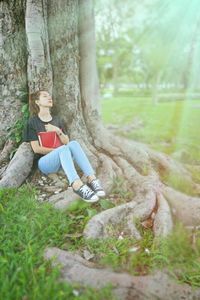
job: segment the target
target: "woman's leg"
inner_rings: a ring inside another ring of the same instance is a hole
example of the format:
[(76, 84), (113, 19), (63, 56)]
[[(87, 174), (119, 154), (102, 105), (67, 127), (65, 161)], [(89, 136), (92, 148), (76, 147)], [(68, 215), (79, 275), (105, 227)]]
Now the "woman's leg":
[(73, 185), (73, 189), (84, 201), (91, 202), (95, 202), (99, 200), (98, 196), (94, 193), (92, 189), (86, 185), (83, 184), (78, 175), (75, 169), (71, 151), (70, 150), (69, 145), (70, 143), (66, 144), (68, 145), (64, 145), (56, 149), (39, 159), (38, 164), (39, 169), (44, 173), (47, 174), (57, 172), (62, 165), (62, 167), (69, 181), (69, 184), (72, 185), (72, 183), (76, 183), (78, 182), (78, 185), (74, 186), (74, 184)]
[(87, 157), (82, 149), (80, 145), (77, 141), (72, 141), (68, 143), (70, 149), (73, 155), (73, 156), (77, 163), (84, 173), (88, 178), (88, 185), (98, 196), (103, 197), (105, 196), (105, 193), (103, 189), (99, 180), (97, 179), (96, 178), (95, 173)]
[(71, 152), (67, 144), (60, 147), (45, 155), (39, 159), (38, 164), (40, 171), (47, 175), (51, 173), (55, 173), (60, 169), (61, 165), (69, 181), (70, 186), (75, 180), (80, 179), (75, 168)]
[[(105, 196), (105, 192), (102, 187), (99, 179), (96, 179), (95, 173), (88, 159), (81, 146), (77, 141), (73, 140), (74, 141), (71, 141), (67, 144), (71, 152), (73, 157), (81, 169), (87, 177), (88, 181), (87, 184), (93, 191), (98, 196), (103, 197)], [(73, 188), (75, 188), (75, 189), (80, 187), (80, 183), (76, 182), (73, 184)]]
[(71, 141), (67, 144), (73, 156), (73, 157), (83, 172), (87, 177), (91, 176), (91, 178), (95, 178), (94, 173), (95, 175), (95, 172), (90, 163), (88, 159), (81, 146), (77, 141), (73, 140), (74, 141)]

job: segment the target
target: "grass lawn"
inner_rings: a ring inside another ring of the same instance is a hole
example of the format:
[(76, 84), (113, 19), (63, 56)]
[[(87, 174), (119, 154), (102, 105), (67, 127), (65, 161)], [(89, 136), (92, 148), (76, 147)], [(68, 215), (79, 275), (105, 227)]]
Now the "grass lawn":
[(43, 260), (44, 249), (48, 246), (55, 246), (65, 250), (78, 250), (82, 253), (85, 248), (94, 254), (94, 261), (103, 266), (109, 266), (118, 271), (127, 271), (134, 275), (145, 275), (155, 269), (167, 268), (178, 282), (186, 282), (194, 286), (200, 286), (200, 234), (195, 231), (195, 239), (183, 228), (177, 224), (173, 233), (168, 239), (153, 242), (153, 236), (151, 230), (146, 230), (137, 225), (144, 239), (139, 242), (127, 236), (123, 240), (118, 239), (119, 233), (117, 227), (110, 228), (113, 232), (112, 238), (104, 240), (84, 240), (81, 234), (86, 223), (93, 215), (111, 206), (110, 202), (105, 199), (93, 206), (79, 200), (75, 201), (65, 212), (56, 210), (49, 203), (41, 203), (35, 200), (36, 193), (32, 187), (26, 185), (18, 189), (5, 189), (0, 192), (1, 201), (0, 212), (0, 299), (11, 300), (33, 300), (65, 299), (94, 300), (114, 300), (111, 291), (111, 287), (107, 287), (101, 290), (90, 289), (59, 282), (59, 268), (52, 268), (49, 262)]
[[(151, 97), (143, 97), (134, 98), (122, 96), (118, 97), (112, 98), (102, 100), (102, 117), (105, 124), (115, 124), (119, 125), (118, 134), (125, 136), (128, 138), (143, 142), (151, 145), (151, 147), (169, 154), (182, 149), (186, 150), (188, 162), (200, 164), (200, 146), (199, 139), (200, 117), (200, 100), (184, 101), (178, 101), (160, 102), (154, 106), (150, 98)], [(139, 120), (141, 125), (129, 132), (123, 130), (123, 125), (134, 123), (134, 120)]]
[[(67, 245), (69, 250), (74, 248), (74, 244), (79, 248), (79, 240), (74, 243), (67, 243), (67, 239), (65, 235), (70, 232), (76, 232), (82, 229), (87, 219), (87, 210), (84, 206), (84, 214), (80, 218), (80, 213), (72, 215), (68, 212), (63, 212), (56, 210), (49, 204), (36, 201), (36, 192), (31, 186), (24, 186), (18, 189), (5, 189), (0, 191), (0, 293), (0, 299), (5, 300), (65, 300), (77, 299), (86, 300), (90, 299), (92, 300), (113, 299), (109, 287), (101, 290), (86, 289), (57, 281), (60, 275), (59, 268), (51, 268), (50, 262), (44, 261), (43, 257), (44, 249), (48, 246), (55, 246), (63, 249)], [(78, 291), (79, 295), (75, 295)]]

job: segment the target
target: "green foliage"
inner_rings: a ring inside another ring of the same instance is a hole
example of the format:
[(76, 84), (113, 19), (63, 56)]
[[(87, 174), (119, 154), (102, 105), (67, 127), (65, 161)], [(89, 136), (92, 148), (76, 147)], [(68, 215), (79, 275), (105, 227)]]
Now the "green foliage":
[(45, 261), (43, 258), (44, 249), (48, 246), (52, 246), (61, 247), (66, 240), (66, 233), (76, 231), (76, 227), (77, 223), (82, 223), (83, 218), (74, 218), (68, 213), (55, 210), (50, 204), (37, 202), (35, 199), (37, 192), (30, 186), (25, 186), (18, 189), (6, 189), (0, 190), (0, 197), (1, 201), (0, 208), (0, 250), (1, 254), (0, 259), (0, 299), (12, 300), (25, 299), (39, 299), (43, 300), (56, 299), (75, 299), (74, 290), (78, 291), (78, 295), (76, 299), (86, 300), (107, 299), (113, 299), (111, 293), (111, 286), (101, 290), (97, 290), (88, 288), (86, 289), (80, 286), (73, 286), (69, 284), (63, 283), (58, 280), (60, 275), (59, 267), (52, 268), (50, 262)]
[(158, 246), (155, 252), (154, 260), (154, 264), (159, 266), (162, 268), (168, 268), (176, 279), (180, 282), (184, 282), (189, 284), (193, 286), (200, 286), (200, 278), (199, 274), (200, 266), (199, 256), (200, 250), (200, 234), (198, 230), (191, 233), (186, 230), (183, 225), (177, 223), (175, 228), (172, 234), (165, 239), (159, 241)]
[[(156, 85), (162, 83), (172, 83), (171, 90), (176, 86), (176, 91), (182, 87), (199, 90), (198, 67), (198, 47), (197, 29), (198, 25), (198, 6), (197, 2), (190, 3), (186, 0), (173, 2), (157, 0), (159, 1), (150, 0), (145, 2), (137, 1), (108, 1), (101, 0), (96, 2), (96, 21), (97, 43), (97, 59), (100, 81), (102, 86), (112, 83), (116, 91), (116, 86), (125, 83), (144, 83), (150, 85), (149, 90), (154, 90)], [(177, 19), (182, 20), (178, 29), (177, 27)], [(184, 14), (187, 9), (187, 15)], [(142, 89), (141, 94), (144, 94)]]
[[(65, 249), (69, 249), (82, 251), (85, 249), (89, 250), (95, 256), (94, 261), (103, 266), (109, 266), (118, 271), (126, 271), (134, 275), (143, 275), (148, 274), (157, 269), (168, 269), (176, 280), (187, 283), (193, 286), (200, 286), (200, 281), (199, 270), (200, 234), (197, 230), (195, 233), (195, 244), (191, 242), (193, 236), (181, 224), (176, 224), (172, 234), (164, 239), (154, 239), (153, 233), (150, 229), (146, 229), (142, 227), (139, 220), (134, 220), (142, 238), (139, 242), (125, 233), (122, 239), (120, 237), (122, 228), (120, 228), (120, 225), (110, 226), (107, 230), (112, 234), (112, 238), (98, 239), (93, 239), (85, 240), (79, 237), (68, 237), (68, 241)], [(88, 221), (90, 216), (102, 210), (97, 204), (94, 208), (87, 208), (84, 202), (81, 210), (77, 204), (77, 209), (73, 211), (74, 217), (78, 222), (71, 232), (75, 233), (80, 231), (79, 223), (83, 225), (84, 219), (76, 216), (85, 215), (85, 219)], [(87, 213), (91, 210), (93, 213)], [(77, 227), (79, 230), (75, 231)]]
[(104, 210), (114, 207), (114, 204), (112, 203), (107, 199), (101, 199), (99, 202), (102, 209)]
[(193, 286), (200, 286), (200, 278), (199, 274), (200, 266), (199, 258), (200, 248), (200, 233), (196, 231), (196, 243), (195, 245), (191, 243), (192, 238), (191, 233), (187, 232), (183, 226), (179, 224), (176, 224), (173, 233), (166, 238), (154, 240), (152, 231), (150, 230), (143, 229), (143, 235), (141, 240), (137, 241), (130, 237), (126, 237), (121, 240), (115, 238), (111, 238), (102, 240), (87, 240), (87, 249), (96, 256), (96, 260), (103, 266), (109, 266), (113, 268), (117, 271), (127, 271), (134, 275), (145, 275), (157, 269), (167, 269), (177, 281), (187, 283)]
[(198, 166), (192, 165), (190, 165), (187, 167), (190, 172), (192, 176), (192, 179), (195, 181), (193, 182), (200, 183), (200, 167)]
[(132, 188), (128, 185), (126, 180), (122, 177), (120, 177), (118, 176), (113, 179), (113, 185), (112, 192), (115, 196), (116, 201), (115, 199), (116, 204), (117, 204), (130, 201), (131, 200), (134, 198), (135, 194)]
[(90, 252), (95, 254), (96, 258), (97, 261), (103, 266), (109, 266), (113, 268), (115, 270), (121, 271), (127, 269), (129, 261), (129, 249), (135, 242), (135, 240), (131, 238), (127, 238), (122, 240), (119, 240), (115, 238), (109, 238), (107, 239), (87, 240), (87, 248)]
[(28, 96), (26, 87), (22, 87), (19, 91), (19, 99), (22, 103), (21, 114), (21, 118), (20, 118), (11, 126), (7, 128), (8, 133), (7, 137), (16, 142), (17, 146), (22, 142), (23, 136), (23, 131), (27, 121), (29, 117), (29, 107), (27, 101)]
[(18, 146), (22, 141), (23, 135), (23, 133), (24, 127), (28, 119), (29, 115), (28, 104), (23, 104), (21, 111), (22, 117), (16, 121), (12, 127), (8, 127), (7, 129), (9, 133), (8, 134), (8, 138), (9, 138), (17, 143)]
[(200, 250), (200, 235), (198, 231), (191, 233), (187, 232), (181, 225), (177, 224), (172, 234), (167, 238), (154, 240), (152, 231), (145, 229), (135, 220), (138, 229), (142, 235), (142, 239), (138, 241), (126, 235), (121, 239), (117, 236), (105, 239), (86, 240), (81, 236), (85, 225), (92, 216), (105, 209), (109, 208), (108, 200), (104, 199), (92, 206), (80, 200), (73, 202), (66, 211), (57, 211), (48, 203), (36, 202), (37, 192), (30, 184), (17, 189), (0, 189), (0, 253), (0, 299), (16, 300), (27, 297), (31, 299), (74, 299), (74, 291), (78, 291), (77, 299), (91, 300), (112, 299), (111, 285), (102, 290), (86, 289), (78, 285), (74, 286), (59, 281), (60, 271), (59, 267), (51, 267), (51, 264), (43, 259), (44, 248), (55, 246), (67, 250), (89, 250), (94, 256), (94, 261), (103, 266), (109, 266), (118, 271), (126, 271), (134, 275), (145, 275), (156, 269), (168, 269), (176, 280), (188, 283), (193, 286), (200, 286), (200, 278), (199, 274), (200, 268), (199, 258)]

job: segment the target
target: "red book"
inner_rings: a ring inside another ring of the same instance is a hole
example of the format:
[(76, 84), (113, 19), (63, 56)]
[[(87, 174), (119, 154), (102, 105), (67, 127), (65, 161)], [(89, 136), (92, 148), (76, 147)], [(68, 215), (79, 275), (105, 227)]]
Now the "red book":
[(62, 144), (56, 132), (54, 131), (49, 131), (47, 132), (38, 132), (38, 137), (40, 145), (41, 146), (49, 148), (56, 148), (62, 145)]

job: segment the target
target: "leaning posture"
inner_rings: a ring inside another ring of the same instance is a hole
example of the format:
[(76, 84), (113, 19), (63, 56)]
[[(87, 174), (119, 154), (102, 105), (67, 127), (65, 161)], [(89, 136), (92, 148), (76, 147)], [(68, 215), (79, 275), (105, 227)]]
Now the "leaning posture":
[[(35, 112), (35, 116), (29, 118), (24, 134), (24, 141), (29, 142), (35, 154), (35, 158), (37, 159), (38, 167), (41, 172), (47, 175), (51, 173), (57, 173), (62, 167), (67, 177), (70, 185), (75, 193), (79, 195), (85, 202), (95, 202), (99, 200), (99, 197), (105, 197), (105, 192), (101, 185), (100, 180), (95, 177), (95, 172), (90, 163), (80, 144), (76, 140), (69, 141), (69, 138), (65, 131), (63, 121), (57, 116), (51, 115), (51, 109), (53, 105), (53, 101), (51, 95), (46, 91), (39, 91), (31, 94), (31, 104)], [(87, 183), (82, 182), (75, 168), (74, 159), (87, 178)]]

